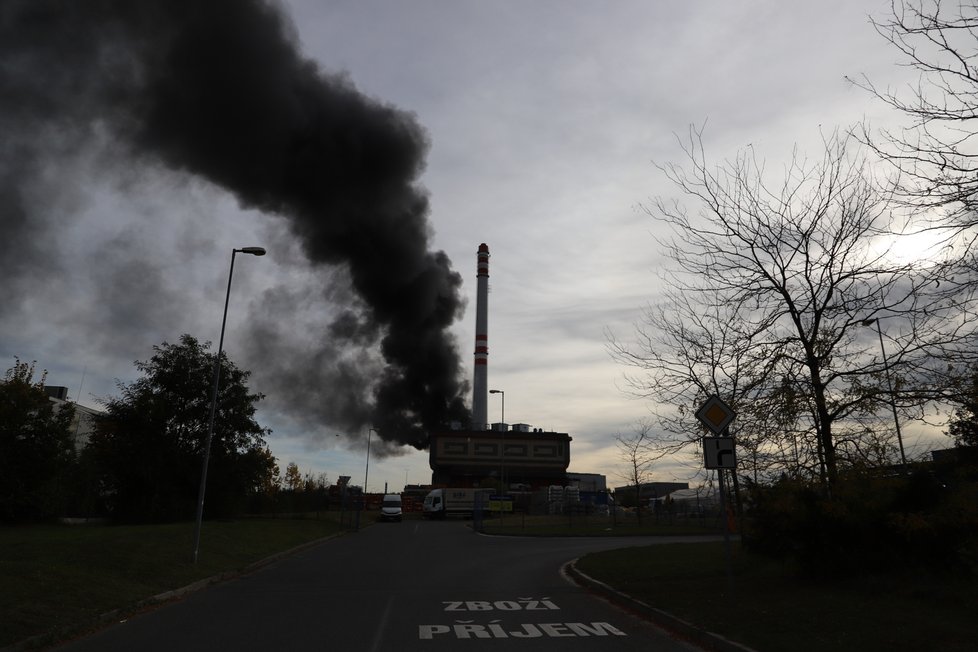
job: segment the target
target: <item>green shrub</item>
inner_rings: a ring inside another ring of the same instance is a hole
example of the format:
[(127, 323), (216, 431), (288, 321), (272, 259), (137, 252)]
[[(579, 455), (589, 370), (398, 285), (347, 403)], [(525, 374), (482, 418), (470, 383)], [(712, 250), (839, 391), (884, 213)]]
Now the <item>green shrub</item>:
[(745, 545), (752, 551), (795, 563), (801, 573), (816, 576), (844, 576), (882, 572), (894, 568), (923, 568), (939, 572), (972, 573), (975, 560), (975, 546), (978, 529), (978, 489), (974, 469), (928, 466), (916, 467), (907, 475), (876, 469), (851, 469), (840, 476), (830, 492), (814, 483), (786, 478), (769, 486), (754, 486), (749, 491), (749, 527)]

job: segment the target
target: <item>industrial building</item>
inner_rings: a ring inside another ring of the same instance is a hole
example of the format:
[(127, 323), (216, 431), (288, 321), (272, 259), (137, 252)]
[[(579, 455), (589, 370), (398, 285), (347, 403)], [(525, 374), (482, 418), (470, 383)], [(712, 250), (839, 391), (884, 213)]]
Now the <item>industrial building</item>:
[(433, 487), (483, 487), (494, 488), (511, 494), (552, 493), (555, 488), (570, 487), (581, 502), (604, 503), (608, 494), (605, 476), (591, 473), (569, 473), (571, 437), (568, 433), (543, 430), (524, 423), (487, 423), (488, 394), (501, 394), (502, 421), (505, 421), (505, 392), (500, 389), (490, 389), (488, 378), (489, 356), (488, 336), (489, 246), (482, 242), (477, 249), (477, 276), (476, 315), (471, 424), (455, 424), (441, 431), (429, 433), (429, 459)]
[[(460, 423), (443, 431), (430, 433), (429, 456), (433, 486), (474, 487), (478, 486), (495, 487), (507, 491), (511, 490), (526, 491), (567, 483), (567, 470), (570, 460), (570, 436), (566, 433), (544, 431), (522, 423), (511, 425), (504, 423), (488, 424), (487, 411), (488, 393), (499, 393), (505, 402), (504, 391), (488, 389), (488, 303), (489, 249), (486, 243), (480, 243), (477, 252), (477, 292), (472, 404), (472, 420), (466, 429)], [(505, 407), (503, 402), (503, 416), (505, 420)]]
[(568, 485), (577, 487), (581, 493), (606, 493), (608, 490), (606, 476), (601, 474), (589, 473), (578, 473), (575, 472), (566, 474)]
[(676, 492), (689, 489), (689, 484), (685, 482), (647, 482), (637, 486), (633, 484), (614, 488), (615, 497), (621, 497), (620, 502), (626, 505), (635, 505), (638, 501), (645, 505), (650, 501), (659, 501)]
[(432, 484), (436, 486), (470, 487), (483, 486), (522, 490), (533, 490), (555, 484), (566, 484), (571, 438), (567, 433), (548, 432), (532, 428), (526, 424), (515, 424), (511, 430), (507, 424), (494, 424), (491, 430), (454, 430), (432, 433), (430, 441), (429, 462), (432, 472)]

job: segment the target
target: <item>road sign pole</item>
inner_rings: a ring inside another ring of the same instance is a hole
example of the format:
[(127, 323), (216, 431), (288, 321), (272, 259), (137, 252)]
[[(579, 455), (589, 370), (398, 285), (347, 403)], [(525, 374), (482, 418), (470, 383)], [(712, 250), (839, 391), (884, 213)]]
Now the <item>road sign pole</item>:
[(732, 567), (732, 559), (729, 522), (727, 510), (727, 501), (724, 478), (723, 477), (724, 469), (717, 469), (719, 482), (721, 515), (724, 535), (724, 551), (726, 576), (727, 580), (728, 597), (732, 599), (734, 594), (734, 581)]
[(727, 429), (736, 417), (736, 412), (731, 408), (717, 395), (711, 395), (700, 407), (695, 414), (696, 418), (715, 435), (723, 435), (712, 439), (704, 438), (704, 459), (706, 468), (715, 468), (718, 473), (721, 515), (724, 538), (724, 552), (728, 592), (731, 599), (734, 593), (729, 521), (727, 506), (728, 499), (724, 485), (723, 470), (728, 467), (736, 475), (736, 457), (735, 444)]

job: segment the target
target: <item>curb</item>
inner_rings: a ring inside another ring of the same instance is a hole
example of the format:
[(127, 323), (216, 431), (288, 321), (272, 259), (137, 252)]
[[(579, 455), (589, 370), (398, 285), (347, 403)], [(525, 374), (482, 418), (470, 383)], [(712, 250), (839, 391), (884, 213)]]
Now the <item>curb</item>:
[(157, 594), (129, 605), (99, 615), (86, 625), (82, 624), (59, 631), (43, 633), (1, 648), (0, 652), (20, 652), (48, 647), (63, 642), (73, 635), (83, 635), (117, 621), (126, 614), (131, 614), (153, 606), (177, 599), (216, 584), (247, 575), (275, 562), (344, 535), (345, 531), (304, 543), (283, 551), (278, 552), (236, 570), (225, 571), (197, 581), (182, 587)]
[(716, 652), (757, 652), (756, 650), (713, 633), (639, 600), (585, 574), (576, 568), (577, 558), (564, 565), (563, 569), (566, 574), (579, 584), (592, 591), (601, 595), (617, 606), (629, 609), (648, 620), (709, 650)]

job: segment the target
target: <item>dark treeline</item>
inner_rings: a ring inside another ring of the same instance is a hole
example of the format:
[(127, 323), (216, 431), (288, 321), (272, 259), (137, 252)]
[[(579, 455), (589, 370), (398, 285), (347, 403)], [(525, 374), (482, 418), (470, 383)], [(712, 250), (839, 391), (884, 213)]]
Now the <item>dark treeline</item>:
[[(108, 517), (117, 522), (158, 522), (193, 519), (196, 508), (209, 421), (215, 353), (192, 337), (185, 334), (177, 344), (162, 343), (149, 360), (135, 363), (142, 376), (132, 384), (119, 384), (119, 395), (102, 400), (104, 412), (88, 416), (84, 437), (79, 437), (81, 416), (72, 403), (53, 403), (44, 390), (45, 374), (35, 379), (35, 365), (16, 361), (0, 383), (0, 519), (6, 522), (36, 521), (53, 517)], [(247, 389), (248, 374), (222, 355), (220, 389), (217, 399), (209, 464), (205, 516), (218, 517), (239, 514), (261, 504), (264, 496), (274, 496), (281, 489), (277, 463), (264, 441), (269, 431), (255, 421), (256, 405), (263, 397)]]

